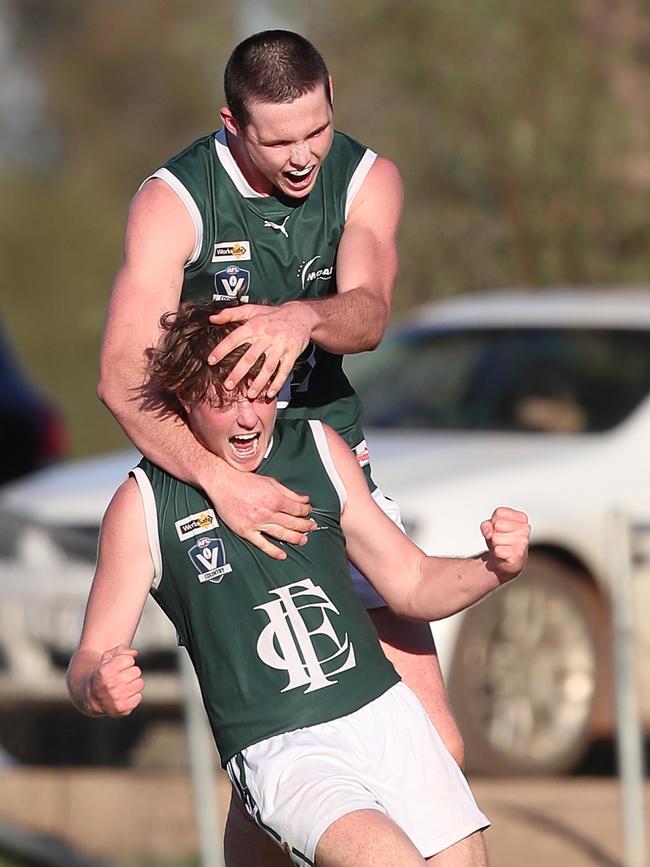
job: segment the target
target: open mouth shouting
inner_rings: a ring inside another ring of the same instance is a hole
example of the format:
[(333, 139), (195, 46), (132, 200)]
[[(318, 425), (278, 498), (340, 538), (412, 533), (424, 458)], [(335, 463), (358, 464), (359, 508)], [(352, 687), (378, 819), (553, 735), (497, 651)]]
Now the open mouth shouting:
[(304, 168), (305, 169), (284, 171), (283, 175), (293, 189), (300, 190), (307, 188), (311, 183), (315, 175), (317, 164), (313, 164), (311, 165)]
[(229, 438), (229, 443), (233, 454), (236, 459), (242, 461), (246, 461), (256, 456), (260, 447), (261, 435), (259, 431), (252, 433), (245, 433), (234, 435)]

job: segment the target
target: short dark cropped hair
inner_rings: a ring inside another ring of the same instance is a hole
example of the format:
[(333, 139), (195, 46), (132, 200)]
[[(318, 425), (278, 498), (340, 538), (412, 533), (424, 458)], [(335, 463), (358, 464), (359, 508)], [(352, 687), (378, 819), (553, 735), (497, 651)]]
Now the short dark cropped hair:
[(235, 47), (226, 65), (224, 77), (224, 89), (227, 103), (239, 127), (244, 130), (250, 121), (250, 101), (259, 101), (265, 103), (289, 103), (320, 85), (324, 87), (327, 99), (331, 103), (328, 72), (324, 59), (318, 51), (307, 39), (291, 31), (279, 30), (267, 30), (251, 36)]
[(216, 365), (208, 365), (208, 358), (212, 350), (231, 332), (243, 323), (233, 322), (217, 325), (210, 322), (209, 317), (223, 309), (223, 304), (213, 301), (202, 303), (184, 300), (177, 311), (164, 314), (160, 321), (162, 333), (157, 345), (146, 350), (147, 369), (141, 392), (144, 408), (158, 411), (162, 415), (178, 415), (182, 418), (187, 417), (182, 405), (206, 402), (219, 407), (242, 395), (261, 368), (266, 358), (263, 354), (234, 390), (225, 390), (224, 383), (229, 374), (250, 345), (246, 343), (237, 347)]

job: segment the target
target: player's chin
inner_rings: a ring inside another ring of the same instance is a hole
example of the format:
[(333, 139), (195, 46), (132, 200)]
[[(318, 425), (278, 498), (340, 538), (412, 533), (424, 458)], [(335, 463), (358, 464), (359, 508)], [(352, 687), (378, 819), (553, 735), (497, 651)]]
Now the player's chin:
[(260, 439), (255, 442), (255, 449), (250, 449), (251, 453), (244, 454), (231, 444), (229, 451), (224, 456), (229, 464), (233, 467), (243, 472), (253, 472), (257, 470), (262, 461), (264, 453), (263, 444)]

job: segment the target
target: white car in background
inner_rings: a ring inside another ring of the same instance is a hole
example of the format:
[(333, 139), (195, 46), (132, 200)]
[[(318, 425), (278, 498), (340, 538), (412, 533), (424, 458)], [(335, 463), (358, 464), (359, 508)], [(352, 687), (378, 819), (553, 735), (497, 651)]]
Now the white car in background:
[[(609, 527), (614, 510), (622, 511), (634, 526), (639, 695), (645, 724), (650, 722), (650, 633), (642, 628), (650, 612), (650, 568), (642, 550), (650, 534), (650, 292), (638, 290), (483, 293), (419, 307), (389, 333), (377, 351), (349, 359), (347, 369), (362, 398), (374, 477), (385, 492), (400, 503), (407, 528), (419, 545), (431, 553), (465, 555), (483, 548), (478, 524), (499, 504), (525, 509), (533, 526), (529, 564), (522, 579), (466, 612), (432, 626), (453, 704), (465, 740), (469, 770), (491, 773), (548, 773), (573, 769), (595, 738), (613, 733)], [(131, 452), (48, 470), (7, 488), (0, 499), (2, 626), (0, 633), (0, 701), (63, 701), (63, 668), (78, 638), (101, 516), (111, 494), (138, 457)], [(173, 669), (173, 632), (153, 604), (147, 607), (136, 641), (147, 684), (146, 705), (163, 708), (179, 703), (180, 691)]]

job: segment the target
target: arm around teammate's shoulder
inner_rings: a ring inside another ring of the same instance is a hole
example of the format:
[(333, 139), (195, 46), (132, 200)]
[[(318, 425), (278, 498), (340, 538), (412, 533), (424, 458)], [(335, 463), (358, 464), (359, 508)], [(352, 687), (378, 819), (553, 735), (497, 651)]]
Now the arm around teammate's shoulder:
[(132, 201), (126, 224), (124, 258), (113, 285), (100, 356), (99, 395), (127, 428), (133, 423), (128, 407), (133, 403), (131, 389), (141, 384), (145, 361), (144, 350), (154, 343), (159, 333), (159, 323), (161, 315), (178, 307), (185, 265), (195, 245), (196, 232), (188, 211), (176, 193), (161, 179), (151, 179), (139, 190)]
[(160, 319), (163, 314), (178, 309), (185, 265), (195, 245), (196, 233), (189, 213), (177, 194), (161, 179), (151, 179), (143, 186), (133, 199), (127, 220), (124, 260), (113, 284), (100, 356), (99, 397), (108, 407), (136, 447), (154, 462), (188, 482), (197, 484), (214, 468), (214, 461), (179, 420), (159, 418), (155, 413), (143, 411), (139, 392), (144, 376), (146, 361), (145, 350), (156, 343), (160, 333)]

